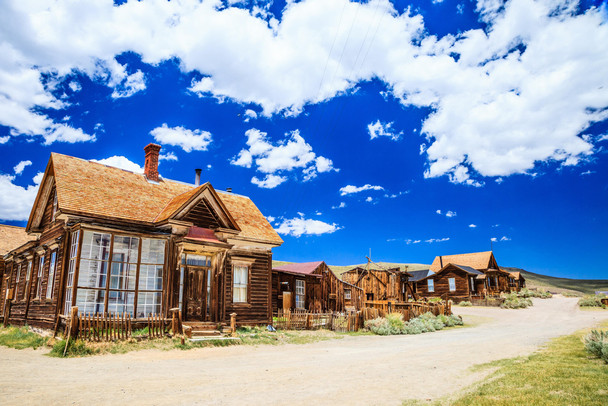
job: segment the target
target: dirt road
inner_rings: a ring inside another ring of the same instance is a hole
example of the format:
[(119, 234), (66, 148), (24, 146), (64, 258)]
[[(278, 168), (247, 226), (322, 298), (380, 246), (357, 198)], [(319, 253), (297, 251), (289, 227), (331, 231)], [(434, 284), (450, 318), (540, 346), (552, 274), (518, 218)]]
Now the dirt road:
[(549, 300), (535, 299), (533, 308), (521, 310), (504, 310), (496, 308), (455, 308), (455, 312), (485, 322), (470, 328), (451, 329), (415, 336), (360, 336), (303, 345), (263, 346), (241, 346), (183, 351), (147, 351), (73, 359), (57, 359), (43, 356), (41, 351), (0, 348), (0, 404), (152, 404), (156, 405), (173, 404), (230, 405), (234, 404), (319, 405), (327, 404), (382, 405), (400, 404), (405, 398), (431, 399), (454, 393), (483, 378), (485, 373), (472, 373), (467, 369), (472, 365), (531, 353), (552, 337), (568, 334), (608, 318), (608, 312), (580, 311), (576, 305), (577, 299), (557, 297)]

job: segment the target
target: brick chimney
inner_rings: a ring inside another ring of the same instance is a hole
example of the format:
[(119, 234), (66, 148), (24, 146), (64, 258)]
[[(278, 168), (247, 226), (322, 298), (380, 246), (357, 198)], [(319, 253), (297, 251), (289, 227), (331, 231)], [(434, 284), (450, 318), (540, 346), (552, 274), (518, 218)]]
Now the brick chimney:
[(159, 154), (161, 146), (156, 144), (150, 143), (144, 148), (145, 154), (145, 158), (144, 173), (147, 179), (152, 181), (159, 182), (159, 177), (158, 168)]

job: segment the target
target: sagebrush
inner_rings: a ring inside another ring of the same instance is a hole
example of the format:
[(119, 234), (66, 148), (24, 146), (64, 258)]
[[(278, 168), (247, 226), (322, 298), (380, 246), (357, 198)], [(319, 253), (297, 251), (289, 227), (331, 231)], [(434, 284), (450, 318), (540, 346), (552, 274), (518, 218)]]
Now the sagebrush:
[(587, 295), (581, 298), (578, 303), (580, 307), (597, 307), (606, 308), (606, 304), (605, 306), (600, 300), (606, 297), (603, 293), (598, 295)]
[(446, 327), (452, 327), (456, 325), (462, 325), (463, 321), (460, 317), (453, 315), (447, 316), (443, 315), (435, 316), (432, 313), (428, 312), (405, 323), (402, 313), (389, 313), (386, 317), (365, 321), (365, 327), (374, 333), (380, 335), (416, 334), (440, 330)]
[(584, 339), (585, 349), (592, 355), (601, 359), (608, 364), (608, 330), (592, 330)]

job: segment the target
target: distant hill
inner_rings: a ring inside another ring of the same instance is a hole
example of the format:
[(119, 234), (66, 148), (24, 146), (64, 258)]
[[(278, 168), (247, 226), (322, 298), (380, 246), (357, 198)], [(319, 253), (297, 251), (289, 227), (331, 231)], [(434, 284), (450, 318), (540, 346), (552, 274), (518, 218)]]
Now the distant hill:
[[(527, 287), (532, 288), (541, 288), (556, 293), (562, 293), (567, 292), (581, 295), (584, 294), (592, 294), (597, 290), (608, 291), (608, 280), (595, 280), (577, 279), (561, 278), (543, 275), (538, 274), (526, 271), (520, 268), (506, 267), (500, 267), (510, 272), (520, 272), (526, 280)], [(406, 269), (412, 271), (429, 269), (431, 265), (414, 263), (396, 263), (378, 262), (376, 264), (386, 268), (393, 268), (398, 267), (404, 270)], [(360, 264), (343, 266), (333, 265), (329, 265), (332, 270), (338, 275), (356, 267), (365, 267), (366, 263)], [(273, 267), (291, 263), (292, 262), (278, 261), (273, 260)]]
[(520, 272), (526, 280), (527, 287), (532, 288), (543, 288), (557, 293), (561, 293), (564, 291), (577, 292), (585, 294), (593, 294), (597, 291), (608, 291), (608, 280), (596, 280), (578, 279), (560, 278), (532, 273), (519, 268), (500, 267), (510, 272)]

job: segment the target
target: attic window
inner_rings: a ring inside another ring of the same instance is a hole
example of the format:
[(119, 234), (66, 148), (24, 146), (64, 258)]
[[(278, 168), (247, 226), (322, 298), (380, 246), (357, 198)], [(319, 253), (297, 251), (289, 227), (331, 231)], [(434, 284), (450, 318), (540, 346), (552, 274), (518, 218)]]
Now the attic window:
[(58, 206), (58, 201), (57, 194), (56, 191), (53, 198), (52, 215), (52, 220), (55, 220), (57, 212)]

